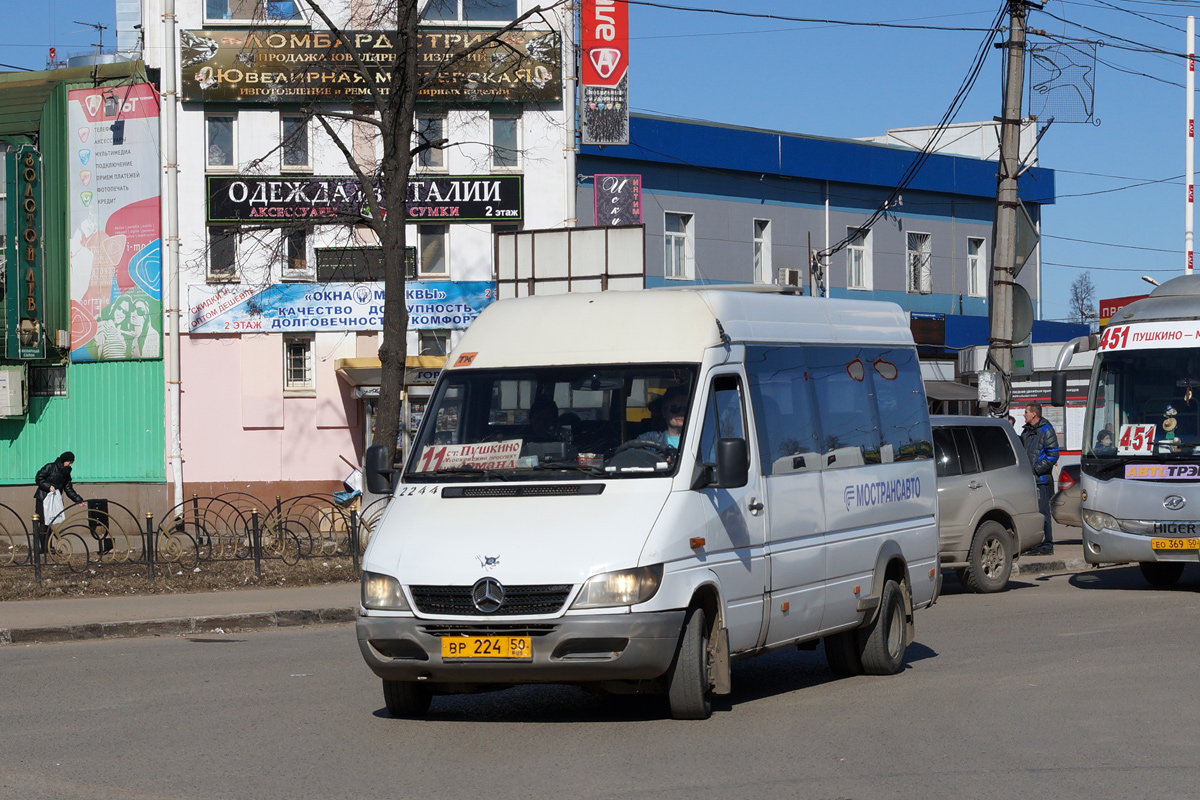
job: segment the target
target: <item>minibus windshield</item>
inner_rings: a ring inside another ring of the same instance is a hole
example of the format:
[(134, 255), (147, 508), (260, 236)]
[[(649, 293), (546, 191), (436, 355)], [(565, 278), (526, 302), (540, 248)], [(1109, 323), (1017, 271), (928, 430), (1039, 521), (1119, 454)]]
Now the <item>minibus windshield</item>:
[(405, 480), (509, 480), (629, 478), (658, 477), (675, 473), (679, 463), (679, 448), (688, 425), (697, 371), (695, 364), (623, 364), (452, 370), (444, 373), (426, 410), (415, 445), (406, 461)]
[(1193, 460), (1200, 455), (1200, 349), (1189, 348), (1154, 351), (1140, 350), (1100, 354), (1094, 367), (1089, 405), (1085, 421), (1083, 449), (1084, 459), (1098, 459), (1113, 465), (1131, 460), (1146, 459), (1154, 461)]

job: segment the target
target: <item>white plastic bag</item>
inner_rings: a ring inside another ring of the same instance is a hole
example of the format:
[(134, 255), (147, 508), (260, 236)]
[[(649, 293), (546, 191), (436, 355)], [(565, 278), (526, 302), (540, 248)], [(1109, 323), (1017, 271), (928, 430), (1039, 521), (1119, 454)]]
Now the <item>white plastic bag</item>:
[(43, 500), (44, 521), (47, 526), (52, 526), (60, 523), (65, 515), (65, 511), (62, 499), (62, 492), (56, 491), (47, 495)]

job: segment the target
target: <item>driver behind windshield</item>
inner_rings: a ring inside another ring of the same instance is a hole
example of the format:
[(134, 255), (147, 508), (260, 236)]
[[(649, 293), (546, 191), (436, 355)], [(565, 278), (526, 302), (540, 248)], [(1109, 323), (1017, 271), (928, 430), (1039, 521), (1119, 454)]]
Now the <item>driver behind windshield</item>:
[(648, 431), (638, 436), (638, 440), (645, 441), (651, 441), (678, 450), (683, 427), (686, 420), (688, 387), (681, 385), (676, 385), (668, 388), (662, 396), (659, 405), (658, 415), (660, 423), (664, 426), (661, 430)]

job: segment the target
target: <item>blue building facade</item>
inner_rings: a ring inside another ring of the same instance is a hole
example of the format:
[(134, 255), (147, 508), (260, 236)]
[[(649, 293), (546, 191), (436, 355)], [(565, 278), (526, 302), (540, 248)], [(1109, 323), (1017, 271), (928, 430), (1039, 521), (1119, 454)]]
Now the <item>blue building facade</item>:
[[(867, 220), (887, 199), (919, 153), (911, 148), (634, 115), (628, 147), (582, 147), (579, 156), (578, 224), (595, 225), (594, 175), (641, 175), (641, 215), (645, 230), (646, 286), (740, 283), (794, 283), (809, 293), (891, 301), (921, 317), (945, 318), (945, 339), (936, 349), (946, 352), (986, 342), (997, 162), (959, 155), (933, 154), (873, 228), (827, 259), (822, 276), (810, 273), (808, 253), (841, 241)], [(1042, 206), (1055, 202), (1055, 172), (1032, 167), (1020, 179), (1020, 197), (1035, 224), (1040, 224)], [(1061, 341), (1084, 332), (1083, 326), (1037, 321), (1033, 341)], [(1038, 269), (1031, 261), (1017, 279), (1039, 307)]]

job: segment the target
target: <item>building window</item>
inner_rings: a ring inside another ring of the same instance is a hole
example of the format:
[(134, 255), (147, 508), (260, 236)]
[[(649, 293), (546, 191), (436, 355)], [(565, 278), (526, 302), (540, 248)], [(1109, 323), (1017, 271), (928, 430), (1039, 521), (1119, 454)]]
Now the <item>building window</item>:
[(931, 234), (909, 232), (907, 236), (907, 250), (906, 254), (907, 274), (907, 291), (911, 293), (928, 294), (932, 292), (931, 246), (932, 238)]
[(871, 246), (870, 231), (847, 228), (848, 239), (847, 256), (847, 288), (852, 289), (871, 289), (872, 283)]
[(443, 224), (418, 225), (418, 232), (420, 252), (419, 276), (434, 275), (443, 276), (448, 272), (447, 265), (447, 244), (448, 226)]
[(300, 6), (299, 0), (205, 0), (205, 15), (207, 20), (262, 20), (303, 22), (304, 18)]
[(281, 114), (281, 135), (282, 165), (285, 170), (306, 170), (311, 168), (309, 142), (309, 126), (307, 118), (303, 115), (291, 114)]
[(448, 329), (418, 330), (418, 356), (435, 356), (444, 357), (449, 353), (450, 332)]
[[(445, 117), (437, 116), (423, 116), (417, 118), (417, 145), (423, 145), (427, 143), (445, 139), (446, 121)], [(442, 169), (446, 168), (444, 147), (431, 147), (421, 151), (418, 155), (418, 166), (427, 169)]]
[(29, 369), (29, 381), (28, 392), (30, 397), (44, 397), (67, 396), (67, 374), (65, 366), (36, 367), (32, 366)]
[(283, 256), (284, 262), (282, 275), (284, 279), (312, 279), (315, 273), (310, 267), (308, 252), (308, 231), (304, 229), (287, 231), (283, 235)]
[(753, 270), (755, 283), (770, 282), (772, 278), (771, 257), (771, 229), (769, 220), (761, 220), (755, 219), (753, 223)]
[(206, 132), (207, 166), (211, 169), (233, 168), (235, 164), (235, 117), (231, 115), (210, 115), (205, 117)]
[(664, 277), (671, 279), (686, 279), (690, 277), (694, 253), (692, 215), (667, 212), (665, 216), (664, 242), (665, 247)]
[(968, 238), (967, 246), (968, 286), (968, 294), (972, 296), (984, 296), (986, 284), (985, 279), (986, 272), (985, 240), (981, 238)]
[(208, 263), (208, 280), (213, 281), (226, 281), (235, 280), (237, 276), (237, 228), (231, 227), (210, 227), (208, 231), (209, 242)]
[(430, 0), (422, 15), (424, 20), (455, 22), (510, 21), (517, 17), (517, 0)]
[(310, 392), (315, 388), (314, 383), (313, 354), (314, 338), (311, 334), (284, 337), (284, 390), (290, 392)]
[(493, 116), (491, 120), (492, 130), (492, 166), (498, 168), (514, 168), (519, 166), (520, 145), (519, 140), (520, 116)]

